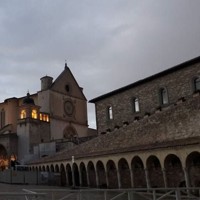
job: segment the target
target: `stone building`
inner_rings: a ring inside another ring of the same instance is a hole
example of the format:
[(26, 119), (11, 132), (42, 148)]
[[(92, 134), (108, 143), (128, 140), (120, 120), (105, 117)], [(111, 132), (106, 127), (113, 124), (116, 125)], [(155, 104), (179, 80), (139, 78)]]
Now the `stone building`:
[(82, 186), (99, 187), (118, 188), (163, 187), (200, 186), (200, 90), (200, 56), (191, 60), (149, 77), (90, 100), (90, 102), (95, 104), (98, 135), (99, 136), (70, 150), (58, 153), (56, 156), (49, 156), (30, 163), (31, 170), (35, 170), (60, 173), (61, 177), (61, 184), (69, 186)]
[(87, 113), (87, 101), (82, 88), (79, 86), (70, 70), (66, 65), (64, 70), (54, 82), (52, 77), (47, 76), (41, 77), (41, 88), (37, 93), (33, 94), (18, 98), (13, 97), (6, 100), (0, 104), (0, 165), (2, 169), (9, 166), (10, 159), (14, 161), (17, 159), (20, 163), (28, 162), (26, 161), (53, 154), (60, 150), (67, 149), (82, 142), (87, 140), (96, 135), (96, 131), (92, 129), (88, 128)]

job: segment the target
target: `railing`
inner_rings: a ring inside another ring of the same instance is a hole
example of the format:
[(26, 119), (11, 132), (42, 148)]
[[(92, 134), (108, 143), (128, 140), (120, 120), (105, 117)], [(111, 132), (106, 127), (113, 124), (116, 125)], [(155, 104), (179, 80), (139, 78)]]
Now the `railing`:
[(39, 193), (35, 192), (31, 193), (23, 192), (0, 192), (0, 200), (23, 200), (21, 199), (28, 200), (45, 200), (47, 196), (47, 193)]
[(33, 199), (63, 200), (120, 200), (200, 200), (200, 188), (149, 188), (151, 189), (143, 188), (140, 189), (33, 189), (25, 190), (24, 189), (25, 193), (10, 193), (8, 194), (4, 193), (0, 193), (0, 200), (2, 196), (12, 196), (16, 195), (18, 197), (25, 197), (17, 199)]

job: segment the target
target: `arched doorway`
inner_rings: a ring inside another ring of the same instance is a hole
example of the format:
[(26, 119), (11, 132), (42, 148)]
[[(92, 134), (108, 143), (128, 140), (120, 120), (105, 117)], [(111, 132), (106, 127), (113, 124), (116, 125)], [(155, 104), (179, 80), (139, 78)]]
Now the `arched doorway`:
[(179, 187), (180, 185), (184, 180), (184, 174), (181, 162), (179, 158), (175, 155), (173, 154), (169, 154), (165, 159), (164, 164), (166, 175), (166, 181), (167, 187)]
[(117, 173), (117, 169), (115, 164), (114, 161), (110, 160), (107, 162), (106, 168), (107, 168), (108, 183), (108, 187), (111, 188), (118, 188), (118, 182)]
[(53, 171), (54, 173), (54, 166), (52, 164), (50, 168), (52, 173)]
[(187, 157), (186, 162), (186, 168), (189, 178), (190, 186), (193, 187), (200, 187), (200, 153), (198, 152), (194, 152), (190, 153)]
[(97, 173), (98, 174), (99, 186), (101, 188), (107, 188), (106, 177), (105, 169), (103, 163), (100, 161), (98, 161), (96, 165)]
[(84, 187), (87, 187), (88, 185), (87, 178), (87, 174), (85, 164), (82, 162), (81, 161), (80, 168), (80, 174), (82, 182), (82, 184), (80, 184)]
[(74, 176), (75, 186), (80, 186), (79, 172), (78, 167), (76, 163), (73, 163), (73, 170)]
[(5, 169), (7, 166), (8, 168), (9, 162), (8, 161), (7, 152), (4, 146), (2, 145), (0, 145), (0, 169), (1, 171)]
[(120, 176), (121, 186), (123, 188), (131, 188), (131, 179), (130, 170), (128, 165), (128, 161), (127, 163), (126, 159), (123, 158), (119, 160), (118, 165), (119, 172)]
[(150, 186), (151, 187), (164, 187), (164, 182), (163, 175), (160, 162), (158, 158), (155, 156), (150, 156), (147, 160), (147, 167), (149, 176)]
[(89, 184), (90, 187), (96, 187), (96, 177), (95, 170), (93, 162), (90, 161), (88, 164), (87, 168), (88, 172)]
[(61, 164), (60, 169), (61, 185), (62, 186), (66, 186), (66, 173), (65, 168), (63, 164)]
[(66, 167), (67, 183), (67, 186), (72, 186), (73, 185), (72, 178), (72, 172), (71, 167), (68, 163)]
[(145, 174), (144, 165), (140, 157), (138, 156), (136, 156), (132, 159), (131, 166), (133, 174), (133, 182), (134, 188), (145, 188), (147, 186), (146, 181)]

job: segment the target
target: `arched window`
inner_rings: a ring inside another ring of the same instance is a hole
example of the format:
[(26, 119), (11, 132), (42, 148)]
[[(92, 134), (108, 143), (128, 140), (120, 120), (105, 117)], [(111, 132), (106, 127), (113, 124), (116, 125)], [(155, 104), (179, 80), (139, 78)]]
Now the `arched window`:
[(26, 111), (25, 110), (21, 110), (20, 117), (20, 119), (22, 119), (26, 118)]
[(138, 98), (133, 98), (132, 103), (133, 112), (136, 113), (134, 112), (139, 112), (140, 111), (139, 100)]
[(194, 80), (194, 91), (199, 91), (200, 89), (200, 77), (196, 78)]
[(37, 119), (37, 112), (34, 108), (34, 110), (32, 110), (32, 115), (31, 115), (33, 119)]
[(169, 103), (168, 96), (166, 88), (161, 88), (160, 91), (160, 101), (161, 105), (164, 105)]
[(108, 106), (107, 109), (107, 116), (109, 120), (113, 119), (113, 111), (112, 106)]
[(5, 126), (5, 110), (3, 108), (1, 111), (1, 127)]

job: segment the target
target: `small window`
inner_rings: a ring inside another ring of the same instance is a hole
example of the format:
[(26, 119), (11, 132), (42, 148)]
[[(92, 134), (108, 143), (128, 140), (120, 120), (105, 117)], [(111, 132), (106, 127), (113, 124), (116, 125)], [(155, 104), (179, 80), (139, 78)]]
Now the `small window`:
[(161, 88), (160, 91), (160, 100), (162, 105), (165, 105), (169, 103), (168, 100), (168, 96), (166, 88)]
[(132, 102), (133, 101), (132, 103), (133, 109), (134, 114), (136, 112), (139, 112), (140, 111), (139, 100), (138, 98), (133, 98)]
[(33, 119), (37, 119), (37, 111), (36, 110), (32, 110), (32, 117)]
[(67, 93), (71, 93), (71, 89), (72, 89), (70, 84), (66, 84), (65, 86), (65, 90)]
[(22, 119), (26, 118), (26, 111), (24, 110), (22, 110), (20, 114), (20, 119)]
[(200, 89), (200, 77), (196, 78), (194, 80), (194, 89), (195, 91), (199, 91)]
[(113, 111), (112, 106), (109, 106), (107, 109), (108, 118), (109, 120), (113, 119)]
[(3, 108), (1, 111), (1, 127), (5, 126), (5, 110)]

